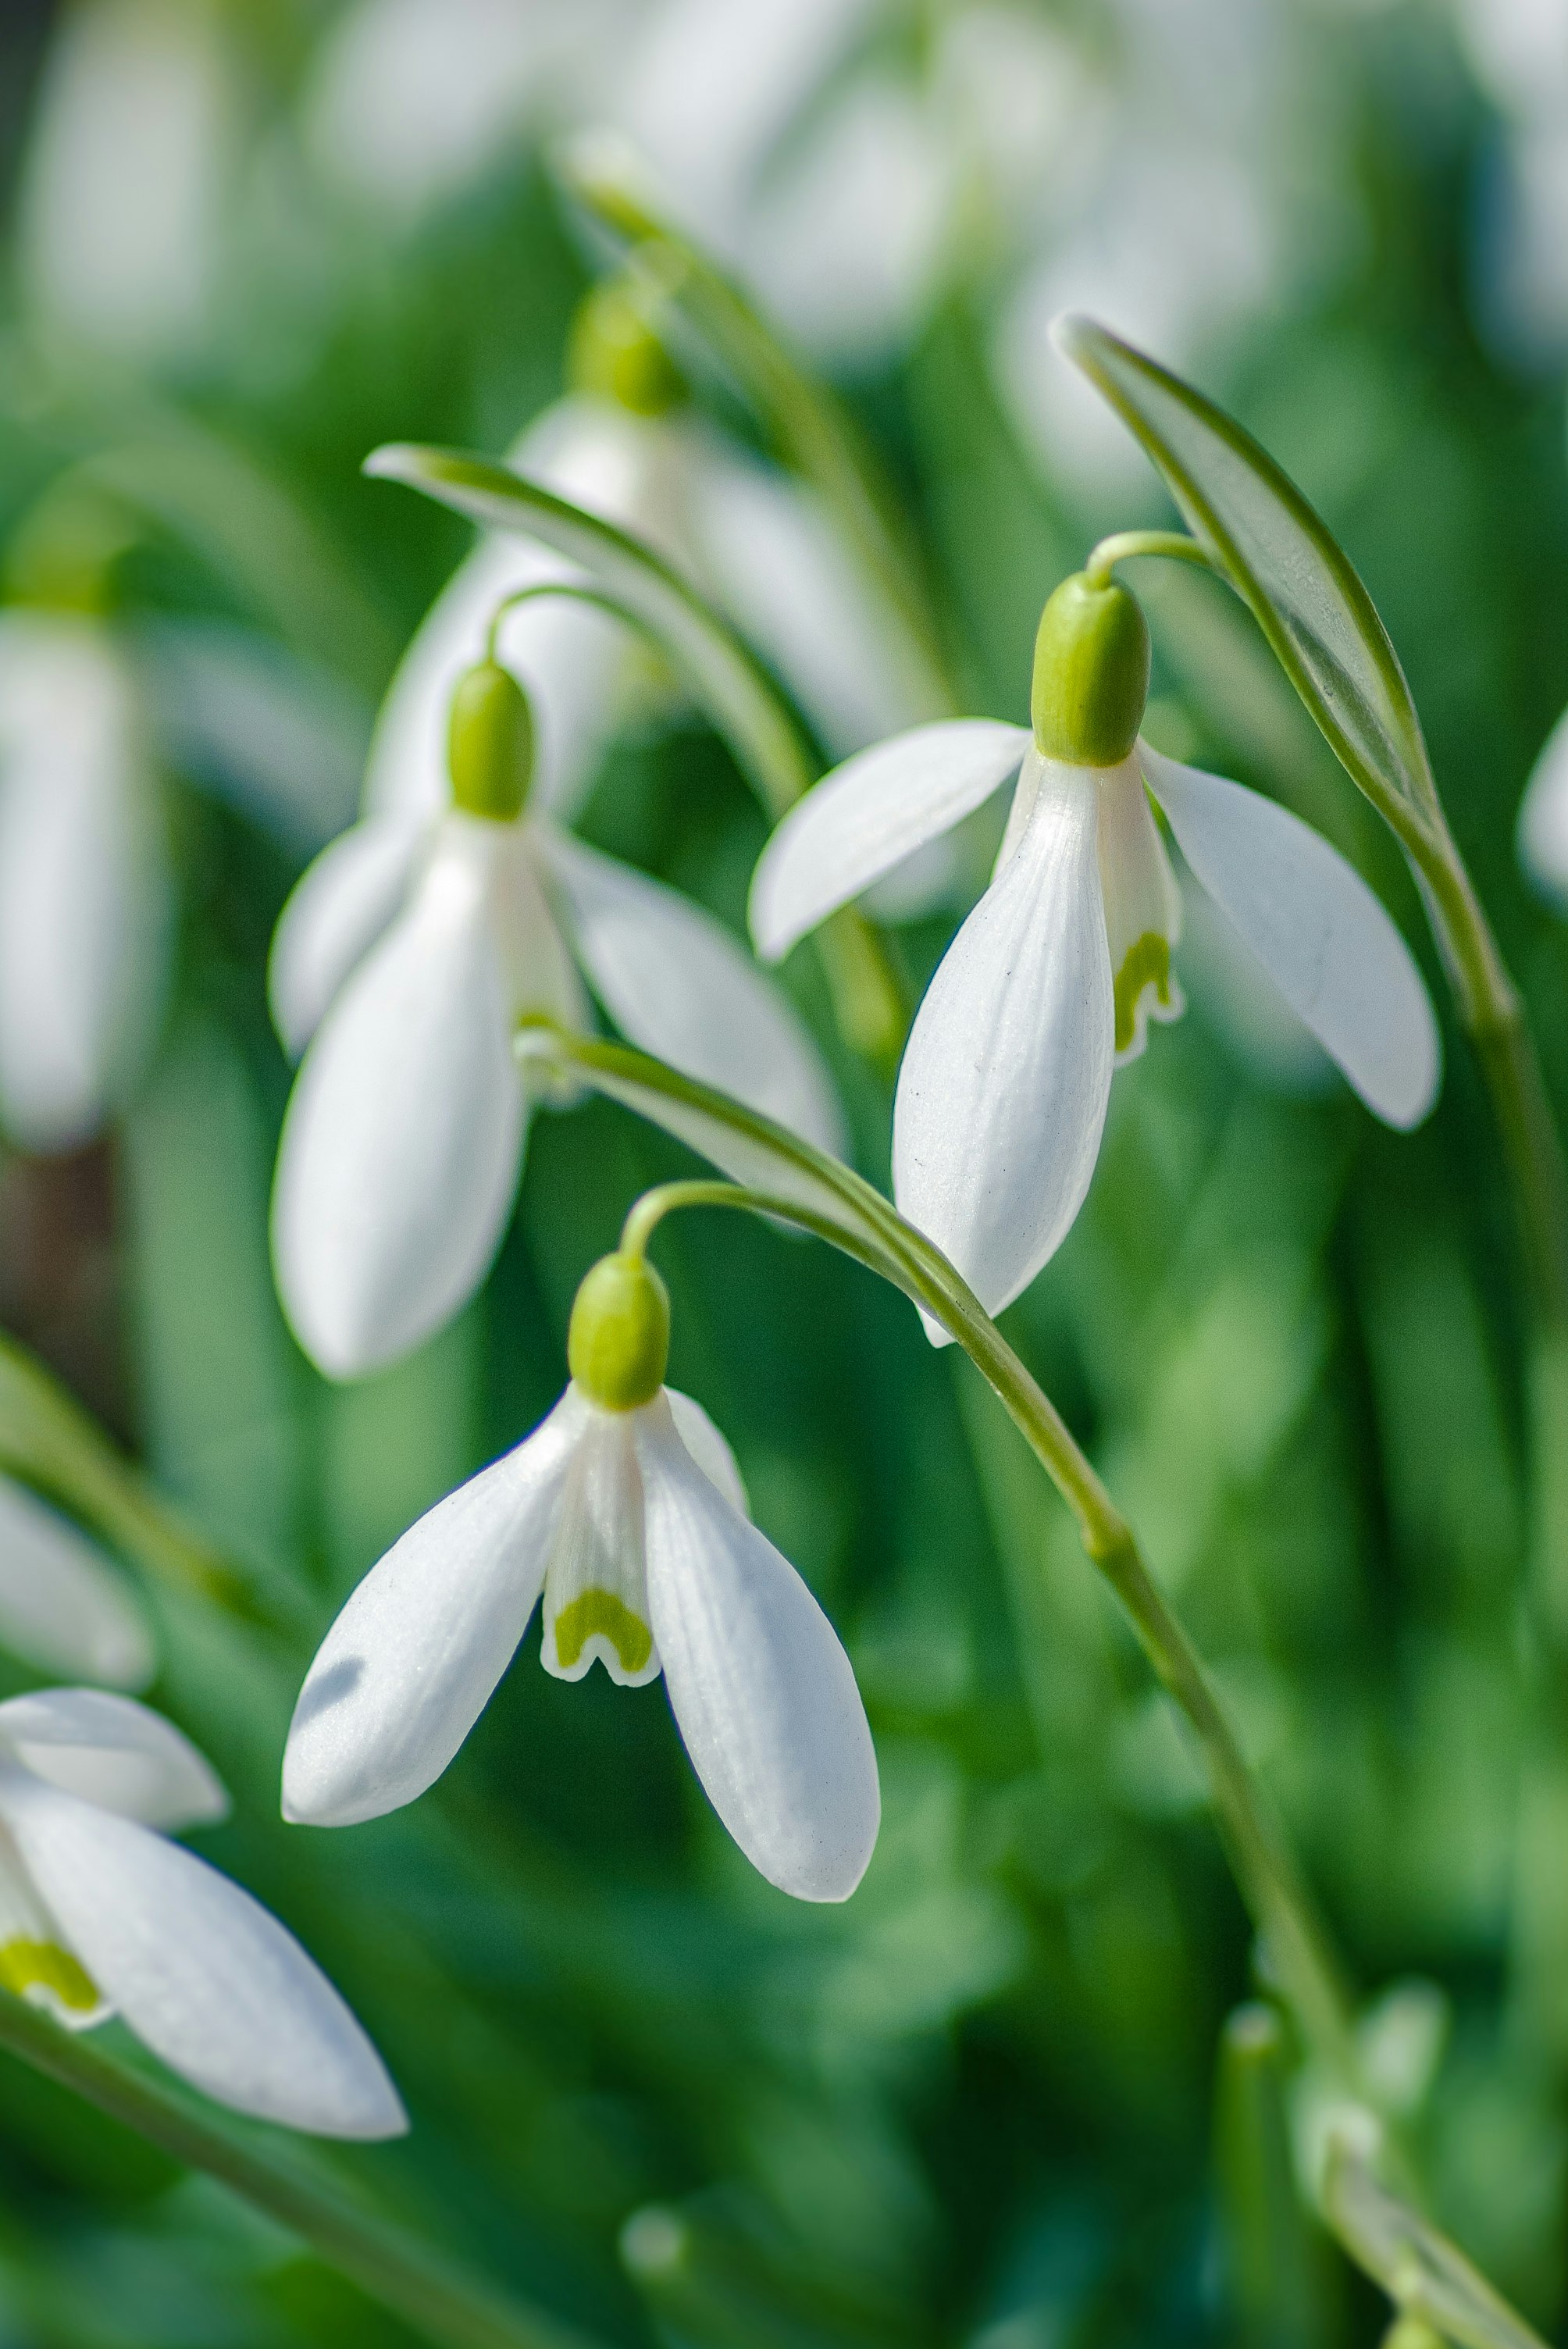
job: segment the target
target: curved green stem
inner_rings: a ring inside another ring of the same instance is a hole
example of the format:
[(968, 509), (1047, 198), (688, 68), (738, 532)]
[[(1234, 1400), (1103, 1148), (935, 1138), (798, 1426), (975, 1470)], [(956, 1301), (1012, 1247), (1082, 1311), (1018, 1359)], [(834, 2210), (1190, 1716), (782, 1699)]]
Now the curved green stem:
[(1119, 532), (1100, 540), (1091, 552), (1085, 565), (1085, 574), (1095, 586), (1108, 586), (1116, 565), (1122, 561), (1148, 555), (1188, 561), (1211, 569), (1209, 554), (1195, 538), (1184, 533), (1149, 530)]
[(420, 2240), (403, 2223), (366, 2207), (301, 2157), (210, 2118), (171, 2088), (96, 2048), (10, 1992), (0, 1990), (0, 2045), (180, 2161), (217, 2179), (295, 2234), (375, 2302), (445, 2349), (603, 2349), (603, 2344), (538, 2308), (497, 2291)]
[(605, 590), (585, 584), (564, 581), (537, 582), (508, 595), (496, 605), (486, 635), (485, 659), (493, 665), (498, 659), (499, 630), (507, 614), (522, 604), (547, 596), (563, 597), (590, 605), (618, 619), (642, 635), (662, 656), (668, 649), (642, 616), (631, 605)]

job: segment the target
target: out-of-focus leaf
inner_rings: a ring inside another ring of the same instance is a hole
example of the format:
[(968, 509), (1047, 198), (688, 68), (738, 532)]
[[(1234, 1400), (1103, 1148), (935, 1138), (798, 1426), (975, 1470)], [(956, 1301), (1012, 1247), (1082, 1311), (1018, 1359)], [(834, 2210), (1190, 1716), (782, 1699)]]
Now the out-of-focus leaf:
[(1068, 316), (1055, 329), (1058, 346), (1096, 385), (1142, 444), (1213, 564), (1247, 602), (1294, 685), (1347, 771), (1375, 802), (1390, 801), (1424, 815), (1433, 808), (1435, 792), (1420, 726), (1398, 657), (1367, 590), (1343, 551), (1286, 474), (1243, 429), (1191, 386), (1091, 320)]

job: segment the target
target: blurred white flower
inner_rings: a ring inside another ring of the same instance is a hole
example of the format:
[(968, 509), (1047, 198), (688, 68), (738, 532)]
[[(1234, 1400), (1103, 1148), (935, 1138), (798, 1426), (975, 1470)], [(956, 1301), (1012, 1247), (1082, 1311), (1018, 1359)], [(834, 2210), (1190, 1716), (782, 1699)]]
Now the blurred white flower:
[(36, 100), (19, 195), (18, 260), (23, 285), (36, 315), (87, 342), (135, 359), (185, 346), (200, 329), (217, 283), (244, 98), (222, 11), (196, 0), (88, 0), (60, 16)]
[(370, 2138), (397, 2135), (407, 2127), (399, 2101), (375, 2050), (343, 2001), (285, 1929), (238, 1886), (167, 1838), (170, 1830), (222, 1818), (228, 1801), (210, 1765), (170, 1723), (127, 1698), (67, 1687), (0, 1703), (0, 1983), (45, 2005), (71, 2028), (88, 2027), (117, 2013), (154, 2054), (198, 2088), (236, 2109), (323, 2135)]
[(1504, 137), (1478, 224), (1479, 303), (1486, 322), (1511, 347), (1536, 360), (1560, 357), (1568, 342), (1568, 269), (1563, 233), (1563, 207), (1568, 201), (1568, 8), (1563, 0), (1454, 0), (1461, 42), (1476, 78), (1503, 117)]
[(580, 1680), (597, 1659), (618, 1685), (638, 1686), (664, 1673), (672, 1709), (696, 1772), (726, 1827), (761, 1874), (799, 1899), (841, 1901), (860, 1882), (875, 1841), (881, 1808), (874, 1751), (851, 1664), (830, 1623), (797, 1572), (748, 1519), (744, 1489), (727, 1444), (697, 1403), (662, 1386), (662, 1354), (629, 1407), (595, 1401), (584, 1388), (573, 1319), (573, 1381), (558, 1405), (527, 1439), (422, 1517), (362, 1581), (328, 1634), (300, 1692), (283, 1767), (284, 1816), (322, 1825), (353, 1825), (414, 1800), (448, 1767), (500, 1682), (542, 1594), (542, 1663), (556, 1678)]
[[(526, 772), (505, 802), (368, 816), (322, 854), (296, 887), (279, 925), (270, 976), (274, 1019), (291, 1050), (309, 1045), (285, 1118), (274, 1187), (273, 1240), (279, 1289), (299, 1341), (328, 1375), (350, 1377), (393, 1360), (440, 1327), (480, 1285), (501, 1237), (520, 1177), (531, 1098), (511, 1050), (517, 1019), (533, 1012), (581, 1030), (590, 1017), (577, 964), (622, 1031), (644, 1048), (763, 1110), (829, 1150), (838, 1145), (841, 1124), (830, 1080), (793, 1008), (717, 920), (662, 885), (585, 847), (527, 802)], [(525, 734), (526, 703), (503, 671), (484, 667), (490, 691), (516, 697)]]
[(509, 147), (545, 129), (603, 80), (614, 38), (629, 19), (624, 0), (356, 0), (316, 47), (303, 100), (302, 125), (306, 147), (325, 177), (403, 218), (412, 219), (469, 184)]
[(894, 1112), (893, 1183), (900, 1209), (943, 1248), (993, 1312), (1020, 1293), (1060, 1244), (1086, 1195), (1099, 1150), (1113, 1068), (1143, 1050), (1148, 1019), (1171, 1020), (1183, 1008), (1171, 968), (1181, 902), (1146, 792), (1160, 804), (1191, 870), (1299, 1016), (1379, 1118), (1404, 1128), (1426, 1115), (1439, 1082), (1439, 1038), (1426, 990), (1404, 940), (1367, 884), (1321, 837), (1275, 802), (1136, 744), (1120, 764), (1099, 769), (1041, 757), (1027, 730), (984, 719), (923, 727), (854, 758), (816, 787), (781, 823), (758, 865), (750, 915), (758, 949), (770, 960), (917, 846), (965, 817), (1022, 764), (993, 882), (951, 946), (918, 1011), (900, 1071)]
[(150, 1630), (122, 1577), (108, 1564), (94, 1543), (26, 1487), (0, 1474), (0, 1646), (41, 1671), (65, 1673), (123, 1688), (140, 1688), (154, 1675), (155, 1654)]
[(0, 614), (0, 1122), (14, 1140), (30, 1150), (62, 1150), (90, 1139), (138, 1076), (153, 1040), (166, 979), (170, 891), (160, 797), (143, 711), (129, 666), (113, 633), (95, 618), (15, 607)]
[(1528, 781), (1519, 812), (1517, 840), (1519, 855), (1524, 871), (1535, 886), (1562, 908), (1568, 908), (1568, 714), (1557, 722), (1538, 757)]

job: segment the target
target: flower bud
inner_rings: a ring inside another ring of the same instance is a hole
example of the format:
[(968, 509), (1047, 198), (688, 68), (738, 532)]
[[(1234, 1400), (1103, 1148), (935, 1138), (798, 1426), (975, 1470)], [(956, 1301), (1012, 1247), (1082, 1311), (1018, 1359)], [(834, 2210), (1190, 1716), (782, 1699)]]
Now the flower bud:
[(453, 692), (449, 730), (449, 766), (455, 805), (471, 814), (502, 823), (517, 818), (528, 800), (533, 765), (533, 727), (528, 698), (510, 672), (488, 659), (465, 671)]
[(624, 281), (611, 279), (599, 284), (584, 297), (573, 323), (567, 355), (568, 378), (573, 388), (609, 399), (635, 414), (651, 417), (663, 415), (685, 402), (686, 383), (650, 321), (647, 298)]
[(569, 1326), (568, 1360), (573, 1380), (591, 1402), (609, 1411), (629, 1411), (650, 1402), (663, 1385), (668, 1353), (669, 1309), (667, 1292), (659, 1274), (641, 1257), (617, 1253), (602, 1257), (587, 1273), (577, 1292)]
[(1044, 758), (1098, 769), (1116, 766), (1130, 753), (1140, 724), (1148, 693), (1150, 655), (1149, 630), (1134, 595), (1114, 580), (1099, 585), (1081, 572), (1064, 580), (1046, 602), (1037, 636), (1031, 697), (1031, 715), (1037, 748)]

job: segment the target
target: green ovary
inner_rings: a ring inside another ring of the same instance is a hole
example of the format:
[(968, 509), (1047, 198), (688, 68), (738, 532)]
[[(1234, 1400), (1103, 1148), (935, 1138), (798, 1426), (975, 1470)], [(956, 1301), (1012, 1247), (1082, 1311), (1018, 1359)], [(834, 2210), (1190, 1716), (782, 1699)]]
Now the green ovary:
[(1152, 987), (1161, 1006), (1169, 1007), (1171, 1000), (1170, 948), (1168, 940), (1157, 931), (1144, 932), (1129, 949), (1114, 983), (1115, 1049), (1119, 1054), (1132, 1043), (1136, 1030), (1136, 1009), (1146, 988)]
[(100, 2004), (98, 1991), (76, 1957), (55, 1943), (19, 1937), (0, 1945), (0, 1985), (20, 1996), (36, 1988), (45, 1988), (68, 2010), (88, 2013)]
[(554, 1620), (555, 1651), (561, 1666), (568, 1671), (577, 1662), (588, 1640), (598, 1633), (614, 1648), (623, 1670), (632, 1675), (643, 1671), (650, 1659), (653, 1643), (651, 1630), (615, 1594), (596, 1587), (583, 1593), (561, 1611)]

